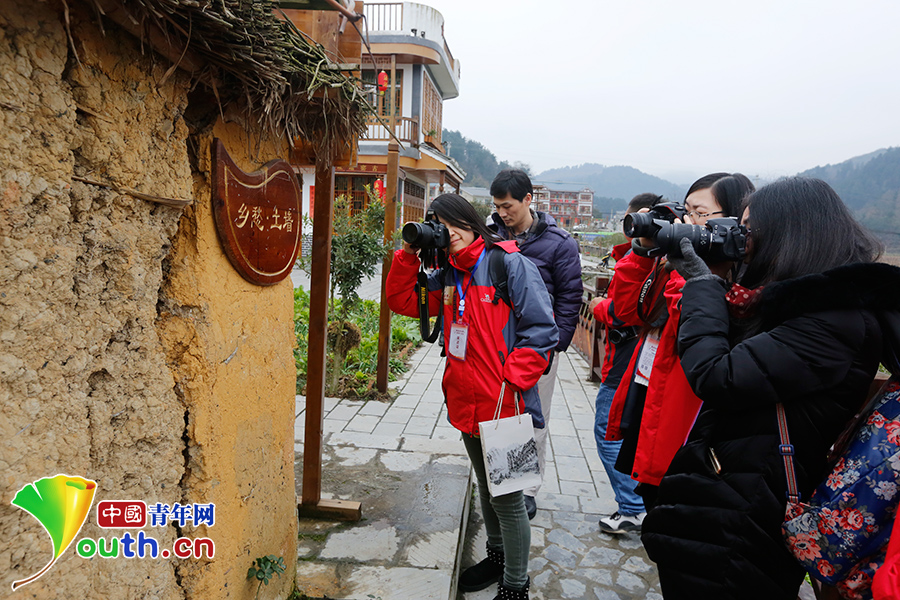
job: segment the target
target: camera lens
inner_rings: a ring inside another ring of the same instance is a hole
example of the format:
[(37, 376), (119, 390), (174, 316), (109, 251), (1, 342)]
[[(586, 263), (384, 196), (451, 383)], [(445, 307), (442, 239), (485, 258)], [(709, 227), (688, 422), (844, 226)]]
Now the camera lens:
[(673, 223), (661, 228), (656, 238), (657, 245), (666, 254), (673, 257), (681, 257), (680, 240), (686, 238), (690, 240), (691, 244), (699, 256), (704, 257), (709, 250), (710, 238), (710, 231), (705, 227), (697, 225), (677, 223)]
[(402, 229), (401, 233), (402, 237), (408, 244), (419, 247), (428, 247), (433, 235), (433, 228), (424, 226), (424, 224), (415, 222), (408, 222)]
[(630, 238), (641, 237), (652, 237), (657, 229), (654, 223), (654, 217), (649, 213), (631, 213), (624, 216), (623, 226), (623, 230), (626, 236)]

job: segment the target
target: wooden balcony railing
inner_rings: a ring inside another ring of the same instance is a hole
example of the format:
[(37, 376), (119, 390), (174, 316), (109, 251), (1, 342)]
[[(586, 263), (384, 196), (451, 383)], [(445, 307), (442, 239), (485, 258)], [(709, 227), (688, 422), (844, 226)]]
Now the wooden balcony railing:
[[(411, 144), (418, 144), (419, 140), (419, 124), (417, 118), (395, 117), (394, 135), (401, 141)], [(374, 117), (368, 117), (366, 140), (373, 141), (388, 141), (392, 139), (389, 133), (389, 128), (384, 125)], [(390, 124), (389, 117), (382, 117), (383, 122)]]

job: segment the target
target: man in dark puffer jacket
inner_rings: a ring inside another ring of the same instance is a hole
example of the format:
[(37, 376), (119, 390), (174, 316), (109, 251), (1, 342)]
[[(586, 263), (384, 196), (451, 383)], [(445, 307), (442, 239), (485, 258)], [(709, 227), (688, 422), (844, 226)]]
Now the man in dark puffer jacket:
[[(568, 348), (577, 325), (583, 291), (578, 244), (566, 231), (558, 227), (552, 216), (531, 209), (533, 187), (528, 175), (520, 169), (505, 169), (495, 177), (490, 189), (496, 211), (493, 215), (493, 229), (504, 239), (517, 241), (520, 252), (536, 265), (551, 297), (555, 320), (559, 331), (559, 338), (550, 367), (538, 384), (541, 405), (546, 427), (535, 432), (541, 469), (544, 473), (544, 461), (549, 420), (559, 355)], [(539, 488), (525, 489), (525, 499), (530, 519), (536, 514), (535, 496)]]
[[(744, 218), (749, 227), (748, 267), (735, 291), (735, 302), (727, 301), (722, 279), (678, 266), (685, 278), (678, 350), (686, 376), (704, 405), (686, 445), (677, 453), (659, 489), (658, 505), (644, 520), (642, 540), (651, 559), (657, 561), (664, 598), (757, 598), (795, 600), (804, 572), (786, 548), (780, 530), (786, 506), (786, 480), (779, 444), (775, 404), (782, 403), (786, 411), (800, 494), (805, 501), (824, 475), (827, 451), (864, 401), (882, 355), (882, 333), (877, 312), (900, 309), (900, 268), (869, 262), (878, 256), (878, 245), (855, 221), (828, 185), (817, 180), (791, 179), (766, 186), (750, 196)], [(814, 227), (796, 227), (797, 221), (818, 211)], [(682, 248), (690, 264), (693, 252), (687, 243)]]

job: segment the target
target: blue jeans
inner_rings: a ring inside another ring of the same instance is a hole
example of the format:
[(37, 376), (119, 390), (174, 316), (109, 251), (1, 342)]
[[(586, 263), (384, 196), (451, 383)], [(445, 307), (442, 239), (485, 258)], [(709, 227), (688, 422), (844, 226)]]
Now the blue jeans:
[(628, 476), (616, 470), (615, 465), (622, 442), (604, 440), (608, 422), (609, 413), (616, 389), (601, 383), (597, 395), (595, 403), (595, 418), (594, 435), (599, 456), (604, 466), (615, 495), (619, 513), (623, 515), (635, 515), (645, 511), (642, 498), (635, 492), (636, 482)]

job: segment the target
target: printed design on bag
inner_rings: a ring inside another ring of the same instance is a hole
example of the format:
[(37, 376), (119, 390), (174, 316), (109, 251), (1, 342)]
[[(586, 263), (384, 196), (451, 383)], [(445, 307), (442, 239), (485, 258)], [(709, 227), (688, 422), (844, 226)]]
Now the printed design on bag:
[(498, 485), (510, 479), (517, 479), (526, 474), (540, 474), (536, 444), (534, 439), (530, 439), (525, 444), (519, 445), (515, 444), (502, 448), (493, 448), (485, 455), (489, 470), (488, 474), (493, 485)]
[[(855, 570), (850, 572), (845, 580), (841, 582), (837, 587), (843, 597), (853, 600), (861, 600), (872, 597), (871, 591), (872, 577), (879, 564), (875, 563), (871, 564), (865, 563), (865, 565), (859, 565)], [(863, 569), (868, 566), (868, 570)]]
[(892, 384), (886, 388), (871, 414), (859, 427), (851, 442), (828, 476), (814, 492), (807, 503), (788, 505), (782, 528), (790, 551), (811, 575), (831, 585), (837, 585), (846, 598), (872, 597), (869, 590), (873, 573), (883, 559), (897, 507), (897, 499), (900, 488), (900, 385)]

